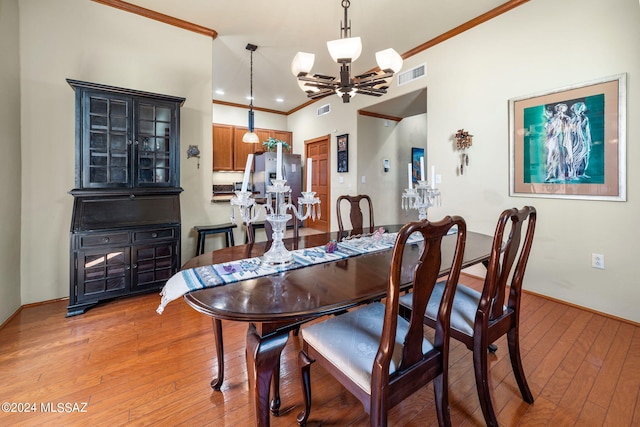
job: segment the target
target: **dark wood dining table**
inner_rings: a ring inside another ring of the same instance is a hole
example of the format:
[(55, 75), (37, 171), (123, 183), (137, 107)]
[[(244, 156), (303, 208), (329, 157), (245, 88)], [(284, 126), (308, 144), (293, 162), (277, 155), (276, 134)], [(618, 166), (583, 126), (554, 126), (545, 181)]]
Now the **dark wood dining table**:
[[(392, 251), (382, 251), (286, 271), (277, 274), (189, 292), (184, 297), (185, 301), (197, 311), (217, 319), (245, 322), (249, 323), (246, 341), (246, 362), (256, 426), (268, 426), (270, 421), (269, 406), (273, 415), (278, 415), (280, 405), (279, 390), (279, 371), (280, 355), (287, 341), (290, 332), (304, 323), (319, 317), (338, 313), (355, 306), (379, 300), (385, 297)], [(183, 269), (222, 263), (260, 256), (269, 248), (270, 242), (260, 242), (221, 249), (192, 258), (184, 265)], [(468, 231), (462, 268), (488, 261), (490, 254), (493, 236)], [(289, 250), (320, 246), (339, 236), (336, 232), (303, 236), (296, 239), (284, 239), (285, 244)], [(449, 235), (443, 240), (441, 273), (444, 277), (449, 271), (455, 243), (455, 235)], [(418, 243), (406, 252), (403, 262), (403, 270), (410, 274), (420, 249)], [(222, 378), (224, 362), (223, 349), (218, 348), (218, 376)], [(397, 232), (402, 225), (384, 226), (387, 232)], [(273, 397), (269, 403), (270, 385), (272, 385)]]

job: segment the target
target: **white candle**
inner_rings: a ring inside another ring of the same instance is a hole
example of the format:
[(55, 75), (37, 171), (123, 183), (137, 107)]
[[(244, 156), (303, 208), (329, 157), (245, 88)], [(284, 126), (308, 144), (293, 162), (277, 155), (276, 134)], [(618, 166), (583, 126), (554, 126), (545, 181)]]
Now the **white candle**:
[(420, 179), (421, 181), (425, 181), (425, 171), (424, 156), (420, 157)]
[(281, 143), (277, 143), (277, 147), (276, 168), (276, 179), (281, 181), (282, 177), (282, 145)]
[(308, 157), (310, 158), (307, 158), (307, 174), (306, 191), (310, 193), (312, 186), (312, 158)]
[(432, 165), (431, 172), (431, 185), (432, 189), (435, 189), (435, 165)]
[(410, 163), (408, 163), (408, 189), (412, 189), (412, 164)]
[(243, 181), (241, 189), (242, 192), (246, 192), (248, 186), (249, 176), (251, 169), (253, 161), (253, 154), (248, 154), (244, 174)]

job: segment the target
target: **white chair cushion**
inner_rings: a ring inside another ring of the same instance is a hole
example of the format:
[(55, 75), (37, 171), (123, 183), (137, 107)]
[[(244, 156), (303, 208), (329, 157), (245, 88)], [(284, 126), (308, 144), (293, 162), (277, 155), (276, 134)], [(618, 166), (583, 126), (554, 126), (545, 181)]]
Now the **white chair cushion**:
[[(304, 340), (369, 394), (371, 394), (371, 374), (374, 361), (380, 344), (384, 315), (385, 305), (381, 303), (374, 303), (363, 307), (309, 326), (303, 327), (300, 332)], [(390, 375), (394, 373), (400, 364), (404, 339), (410, 324), (399, 316), (395, 344), (389, 370)], [(434, 348), (427, 339), (423, 339), (422, 350), (424, 355)]]
[[(482, 293), (458, 283), (455, 293), (451, 316), (451, 328), (459, 331), (469, 336), (473, 336), (473, 327), (477, 310)], [(426, 316), (432, 319), (436, 318), (437, 313), (444, 289), (445, 282), (438, 282), (434, 288), (426, 309)], [(412, 293), (403, 295), (400, 299), (400, 303), (408, 307), (412, 307)]]

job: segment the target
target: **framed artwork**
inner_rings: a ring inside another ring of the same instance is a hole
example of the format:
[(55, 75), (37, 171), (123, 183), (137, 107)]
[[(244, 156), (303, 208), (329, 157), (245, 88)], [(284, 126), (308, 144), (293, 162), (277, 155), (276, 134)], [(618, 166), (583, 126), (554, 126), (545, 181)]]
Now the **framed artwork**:
[(510, 196), (517, 196), (620, 201), (626, 201), (626, 74), (613, 76), (533, 95), (509, 100), (510, 176)]
[[(411, 161), (412, 165), (412, 180), (413, 184), (417, 184), (420, 178), (420, 161), (421, 157), (425, 157), (425, 152), (424, 148), (420, 148), (412, 147)], [(424, 162), (426, 165), (426, 157)]]
[(337, 172), (341, 173), (342, 172), (348, 172), (348, 134), (345, 134), (337, 136)]

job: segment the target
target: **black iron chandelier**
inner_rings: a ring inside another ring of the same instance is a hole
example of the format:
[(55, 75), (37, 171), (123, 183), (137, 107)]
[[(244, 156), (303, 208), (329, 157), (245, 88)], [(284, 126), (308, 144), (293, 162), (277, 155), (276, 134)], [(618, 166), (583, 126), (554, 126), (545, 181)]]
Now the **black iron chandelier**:
[(377, 52), (376, 59), (379, 70), (351, 77), (351, 63), (360, 56), (362, 49), (361, 37), (351, 37), (351, 24), (347, 16), (350, 0), (342, 0), (342, 6), (344, 10), (344, 22), (341, 22), (341, 38), (327, 42), (327, 47), (331, 56), (340, 66), (340, 73), (338, 78), (319, 74), (309, 74), (315, 59), (314, 53), (298, 52), (292, 61), (291, 68), (292, 73), (297, 77), (300, 88), (312, 99), (319, 99), (335, 93), (342, 98), (344, 103), (350, 102), (350, 98), (358, 94), (363, 94), (373, 96), (380, 96), (386, 93), (390, 78), (402, 68), (403, 58), (392, 48)]

